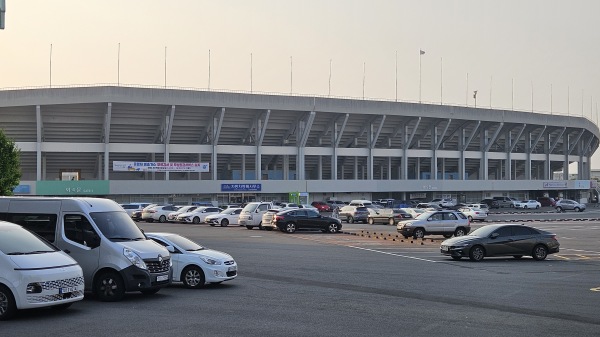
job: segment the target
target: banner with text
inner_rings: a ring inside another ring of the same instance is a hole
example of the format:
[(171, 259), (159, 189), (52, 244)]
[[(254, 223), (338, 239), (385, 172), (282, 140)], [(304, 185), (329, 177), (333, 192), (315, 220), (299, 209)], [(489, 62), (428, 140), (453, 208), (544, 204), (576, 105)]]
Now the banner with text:
[(113, 171), (147, 172), (209, 172), (209, 163), (196, 163), (174, 162), (137, 162), (117, 161), (113, 161)]

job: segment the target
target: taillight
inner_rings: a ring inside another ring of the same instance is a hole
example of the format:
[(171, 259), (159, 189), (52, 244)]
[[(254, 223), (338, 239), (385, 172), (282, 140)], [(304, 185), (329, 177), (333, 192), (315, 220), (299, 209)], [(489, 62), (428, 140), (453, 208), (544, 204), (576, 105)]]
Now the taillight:
[(276, 221), (283, 220), (284, 218), (284, 217), (280, 215), (276, 215), (275, 218)]

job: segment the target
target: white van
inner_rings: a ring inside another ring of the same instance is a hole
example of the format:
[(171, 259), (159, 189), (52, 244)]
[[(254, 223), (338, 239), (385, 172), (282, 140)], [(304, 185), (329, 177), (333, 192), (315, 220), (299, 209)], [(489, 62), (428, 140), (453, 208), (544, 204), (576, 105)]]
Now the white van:
[(127, 214), (125, 210), (114, 201), (100, 198), (60, 198), (38, 197), (0, 197), (0, 219), (18, 224), (43, 237), (68, 254), (82, 267), (85, 281), (85, 289), (94, 293), (100, 301), (119, 301), (127, 291), (139, 291), (145, 294), (152, 294), (171, 283), (172, 275), (170, 254), (167, 249), (148, 239)]
[(0, 320), (8, 319), (19, 309), (39, 308), (48, 306), (60, 309), (68, 308), (73, 302), (84, 299), (84, 280), (82, 270), (75, 260), (29, 231), (18, 225), (7, 222), (0, 221)]
[(240, 214), (239, 218), (239, 222), (240, 226), (245, 226), (246, 228), (252, 230), (255, 226), (262, 230), (262, 217), (264, 213), (268, 210), (273, 208), (273, 204), (270, 202), (250, 202), (243, 208)]

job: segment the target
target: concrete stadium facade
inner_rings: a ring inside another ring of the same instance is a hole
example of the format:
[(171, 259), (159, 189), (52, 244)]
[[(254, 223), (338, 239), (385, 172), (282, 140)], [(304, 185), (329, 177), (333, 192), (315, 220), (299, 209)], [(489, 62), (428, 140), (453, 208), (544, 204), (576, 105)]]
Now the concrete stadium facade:
[[(456, 106), (316, 97), (111, 86), (0, 90), (0, 126), (21, 150), (22, 183), (16, 194), (45, 195), (103, 195), (122, 202), (141, 201), (184, 203), (201, 200), (235, 201), (241, 199), (286, 199), (289, 192), (301, 192), (312, 200), (331, 198), (347, 199), (392, 197), (406, 199), (414, 197), (429, 198), (444, 196), (470, 201), (496, 195), (508, 195), (526, 198), (538, 193), (548, 194), (576, 192), (581, 199), (592, 186), (590, 162), (600, 140), (598, 126), (585, 117)], [(208, 163), (209, 172), (126, 172), (113, 170), (113, 162)], [(555, 172), (562, 172), (564, 177), (576, 175), (576, 180), (555, 180)], [(66, 182), (64, 172), (76, 172), (76, 180)], [(568, 172), (571, 163), (578, 163), (576, 172)]]

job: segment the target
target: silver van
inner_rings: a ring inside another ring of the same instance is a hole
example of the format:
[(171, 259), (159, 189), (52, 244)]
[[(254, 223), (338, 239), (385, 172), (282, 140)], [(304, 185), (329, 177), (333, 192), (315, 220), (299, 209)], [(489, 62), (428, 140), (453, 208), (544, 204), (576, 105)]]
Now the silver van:
[(114, 201), (100, 198), (60, 198), (38, 197), (0, 197), (0, 219), (18, 224), (41, 236), (71, 256), (82, 267), (85, 283), (85, 289), (94, 293), (100, 301), (117, 301), (122, 299), (126, 291), (139, 291), (145, 294), (154, 294), (161, 288), (170, 284), (172, 279), (172, 274), (170, 254), (166, 248), (148, 239), (127, 214), (125, 210)]
[(262, 217), (264, 213), (268, 210), (273, 208), (273, 204), (270, 202), (250, 202), (243, 208), (240, 214), (239, 219), (239, 225), (245, 227), (250, 230), (256, 227), (262, 230)]

